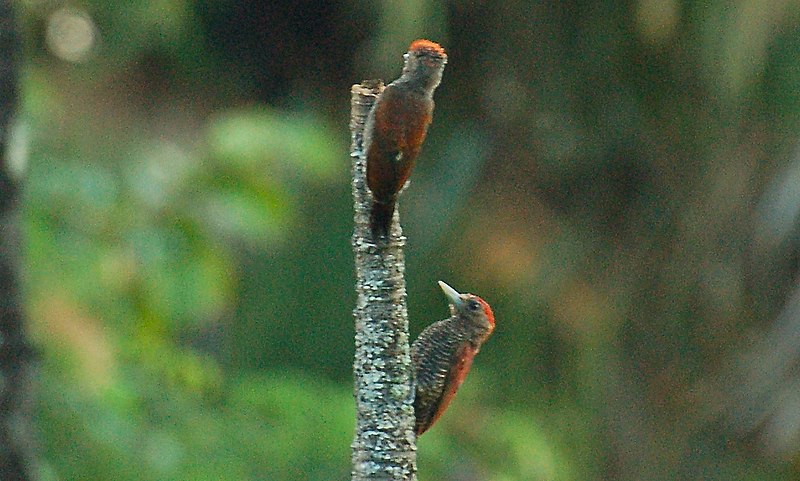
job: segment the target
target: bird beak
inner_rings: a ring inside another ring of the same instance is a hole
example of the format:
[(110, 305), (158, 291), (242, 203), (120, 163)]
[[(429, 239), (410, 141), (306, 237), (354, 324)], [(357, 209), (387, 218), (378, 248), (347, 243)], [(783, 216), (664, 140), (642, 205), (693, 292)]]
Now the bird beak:
[(458, 308), (464, 305), (464, 301), (462, 298), (460, 293), (444, 282), (440, 280), (438, 283), (448, 300), (454, 307)]

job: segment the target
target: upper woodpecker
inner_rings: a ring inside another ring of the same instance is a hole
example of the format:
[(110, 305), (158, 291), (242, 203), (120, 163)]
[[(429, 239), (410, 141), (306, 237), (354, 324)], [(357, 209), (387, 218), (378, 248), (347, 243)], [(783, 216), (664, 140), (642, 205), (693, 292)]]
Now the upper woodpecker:
[(440, 44), (421, 39), (411, 43), (408, 52), (404, 55), (405, 61), (401, 76), (389, 84), (378, 97), (368, 116), (365, 127), (364, 145), (367, 162), (367, 184), (373, 195), (373, 203), (370, 222), (374, 237), (387, 236), (391, 223), (397, 195), (406, 182), (413, 168), (431, 121), (434, 107), (433, 92), (440, 83), (447, 56)]
[(414, 404), (415, 414), (415, 432), (418, 437), (431, 427), (445, 411), (465, 378), (478, 351), (494, 330), (495, 320), (491, 307), (480, 297), (470, 294), (461, 294), (441, 280), (439, 285), (450, 302), (451, 317), (437, 322), (426, 328), (411, 346), (411, 352), (416, 388)]

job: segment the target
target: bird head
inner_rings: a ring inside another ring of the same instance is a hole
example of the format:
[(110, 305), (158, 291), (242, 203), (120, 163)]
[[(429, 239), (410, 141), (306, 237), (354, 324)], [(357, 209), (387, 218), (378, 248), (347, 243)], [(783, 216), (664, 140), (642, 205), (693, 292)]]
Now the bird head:
[(490, 333), (494, 330), (495, 320), (493, 312), (488, 303), (481, 298), (472, 294), (461, 294), (446, 283), (439, 281), (439, 285), (448, 299), (452, 315), (456, 316), (467, 321), (474, 326), (484, 329)]
[(420, 39), (412, 42), (407, 53), (404, 55), (405, 63), (402, 75), (408, 80), (421, 85), (424, 88), (431, 91), (437, 87), (441, 80), (444, 67), (447, 62), (447, 56), (444, 49), (438, 44), (428, 40)]

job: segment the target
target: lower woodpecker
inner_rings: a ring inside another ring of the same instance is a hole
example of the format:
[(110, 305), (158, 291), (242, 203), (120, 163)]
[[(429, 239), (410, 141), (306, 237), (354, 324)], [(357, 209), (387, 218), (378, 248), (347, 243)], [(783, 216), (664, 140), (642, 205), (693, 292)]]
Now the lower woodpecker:
[(436, 322), (425, 329), (411, 346), (411, 353), (416, 387), (414, 403), (415, 417), (415, 432), (418, 437), (429, 429), (442, 415), (454, 397), (470, 369), (474, 358), (481, 346), (491, 335), (495, 326), (495, 320), (491, 307), (480, 297), (470, 294), (461, 294), (440, 280), (439, 284), (450, 304), (451, 318)]

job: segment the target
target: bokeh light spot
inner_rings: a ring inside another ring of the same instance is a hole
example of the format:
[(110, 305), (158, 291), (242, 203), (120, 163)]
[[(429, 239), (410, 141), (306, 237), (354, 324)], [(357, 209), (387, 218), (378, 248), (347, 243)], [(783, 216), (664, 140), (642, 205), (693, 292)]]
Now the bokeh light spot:
[(94, 23), (86, 12), (73, 9), (61, 9), (54, 12), (49, 18), (46, 35), (46, 42), (49, 50), (57, 57), (65, 61), (74, 63), (87, 61), (96, 42), (96, 31)]

